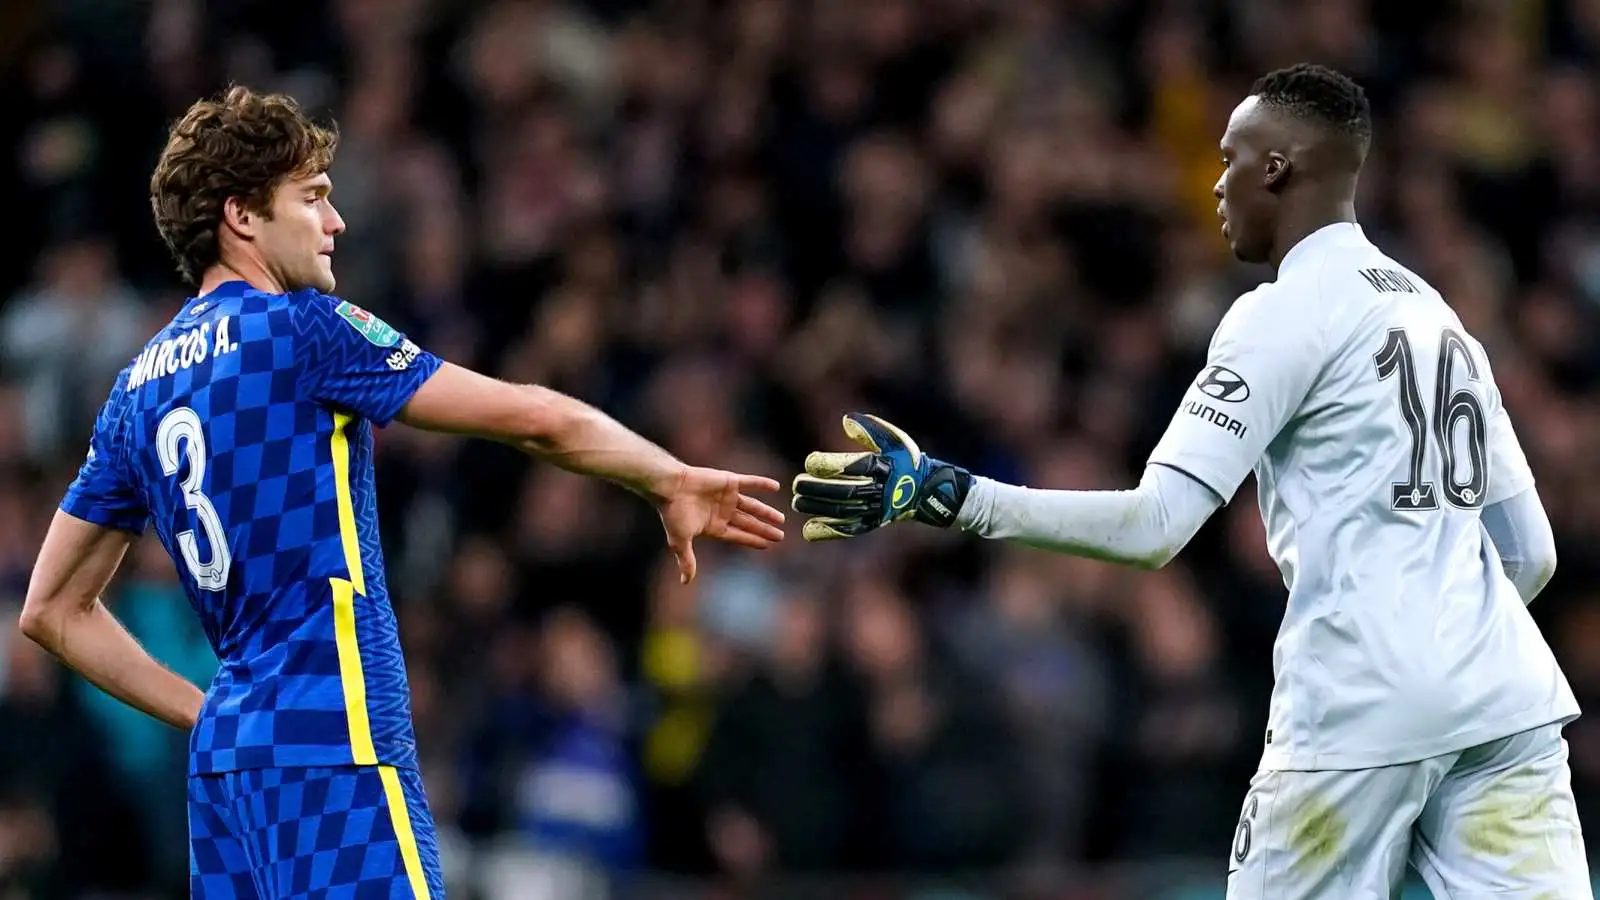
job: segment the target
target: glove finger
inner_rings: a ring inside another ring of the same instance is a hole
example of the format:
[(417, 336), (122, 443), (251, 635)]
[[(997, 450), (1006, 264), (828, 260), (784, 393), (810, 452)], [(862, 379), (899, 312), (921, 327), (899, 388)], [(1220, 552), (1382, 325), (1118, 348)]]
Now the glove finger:
[(805, 462), (806, 474), (822, 478), (829, 478), (841, 476), (862, 477), (870, 476), (874, 457), (872, 453), (856, 452), (838, 452), (816, 451), (808, 455)]
[(792, 501), (792, 508), (801, 515), (841, 518), (866, 517), (870, 512), (869, 508), (861, 502), (843, 502), (796, 495)]
[(852, 538), (872, 530), (877, 526), (862, 519), (823, 517), (809, 519), (803, 524), (802, 537), (808, 542), (816, 542)]
[(874, 480), (865, 478), (843, 478), (821, 479), (803, 474), (796, 476), (792, 484), (793, 493), (800, 496), (814, 497), (829, 500), (863, 500), (876, 497), (880, 494), (881, 488)]
[(905, 431), (881, 418), (870, 414), (852, 413), (844, 417), (844, 430), (851, 439), (882, 454), (897, 449), (903, 449), (910, 455), (913, 465), (921, 465), (921, 451), (917, 444)]

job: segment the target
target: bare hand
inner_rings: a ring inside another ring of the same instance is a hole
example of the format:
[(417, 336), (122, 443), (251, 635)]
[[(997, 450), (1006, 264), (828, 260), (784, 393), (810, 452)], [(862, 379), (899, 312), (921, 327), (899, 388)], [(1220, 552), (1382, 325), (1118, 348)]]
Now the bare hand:
[(677, 559), (681, 582), (687, 584), (695, 577), (697, 566), (692, 544), (694, 538), (702, 535), (753, 549), (767, 549), (785, 537), (780, 525), (786, 520), (782, 512), (750, 496), (748, 492), (761, 491), (777, 492), (781, 486), (773, 479), (706, 468), (687, 468), (676, 487), (657, 507), (667, 534), (667, 543)]

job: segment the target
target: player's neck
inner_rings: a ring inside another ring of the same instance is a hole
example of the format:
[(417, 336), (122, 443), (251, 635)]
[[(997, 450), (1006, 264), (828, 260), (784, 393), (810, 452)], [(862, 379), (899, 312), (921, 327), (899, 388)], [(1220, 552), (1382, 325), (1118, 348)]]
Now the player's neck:
[(1292, 249), (1307, 237), (1328, 225), (1340, 223), (1352, 223), (1357, 222), (1353, 200), (1345, 197), (1325, 202), (1308, 204), (1301, 210), (1287, 212), (1280, 222), (1270, 261), (1275, 273), (1279, 268), (1282, 261)]
[(202, 277), (198, 290), (198, 296), (203, 296), (212, 292), (225, 283), (242, 280), (258, 291), (271, 294), (285, 293), (283, 286), (257, 260), (245, 260), (238, 262), (218, 262), (206, 270)]

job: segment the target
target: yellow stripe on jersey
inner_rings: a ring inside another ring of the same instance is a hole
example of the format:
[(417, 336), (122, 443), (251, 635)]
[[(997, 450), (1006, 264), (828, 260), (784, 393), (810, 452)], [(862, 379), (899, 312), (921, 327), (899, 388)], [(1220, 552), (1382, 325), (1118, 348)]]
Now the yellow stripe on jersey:
[(350, 415), (340, 412), (334, 414), (334, 430), (331, 437), (331, 446), (340, 537), (350, 579), (330, 579), (333, 595), (335, 638), (353, 760), (355, 765), (373, 765), (377, 763), (367, 707), (364, 675), (356, 628), (354, 601), (356, 595), (365, 596), (364, 574), (356, 525), (349, 473), (351, 457), (347, 430), (353, 419)]
[(353, 760), (354, 765), (376, 765), (377, 761), (367, 709), (364, 675), (356, 632), (353, 585), (347, 580), (334, 578), (330, 580), (333, 594), (334, 628), (337, 652)]
[(427, 900), (430, 896), (403, 788), (396, 770), (392, 766), (384, 765), (378, 767), (385, 793), (393, 828), (401, 854), (404, 866), (414, 897), (418, 900)]
[(353, 420), (350, 415), (339, 412), (334, 414), (334, 429), (331, 440), (331, 444), (340, 535), (350, 580), (356, 593), (365, 596), (364, 576), (354, 511), (349, 469), (351, 458), (347, 429)]

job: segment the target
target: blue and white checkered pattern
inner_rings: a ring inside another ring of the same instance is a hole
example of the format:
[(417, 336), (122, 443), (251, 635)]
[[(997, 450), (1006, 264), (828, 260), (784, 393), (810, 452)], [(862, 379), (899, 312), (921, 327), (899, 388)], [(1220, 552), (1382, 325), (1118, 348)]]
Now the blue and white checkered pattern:
[[(235, 281), (189, 303), (119, 378), (98, 418), (88, 458), (60, 506), (87, 522), (139, 532), (147, 518), (177, 564), (188, 594), (221, 663), (191, 741), (191, 773), (214, 773), (261, 767), (386, 764), (409, 769), (417, 764), (407, 682), (379, 546), (372, 461), (372, 423), (386, 424), (442, 363), (366, 312), (314, 291), (272, 296)], [(189, 539), (201, 564), (221, 559), (208, 534), (225, 534), (226, 584), (208, 591), (181, 547)], [(350, 587), (344, 663), (336, 630), (337, 582)], [(174, 410), (199, 422), (198, 435), (160, 430)], [(205, 502), (214, 510), (216, 532), (207, 531)], [(199, 483), (184, 489), (198, 464), (204, 467)], [(167, 437), (165, 468), (158, 433)]]
[(445, 895), (436, 837), (420, 778), (415, 771), (368, 766), (323, 768), (255, 769), (189, 778), (189, 826), (191, 834), (191, 896), (197, 900), (286, 900), (293, 898), (337, 900), (442, 900)]

